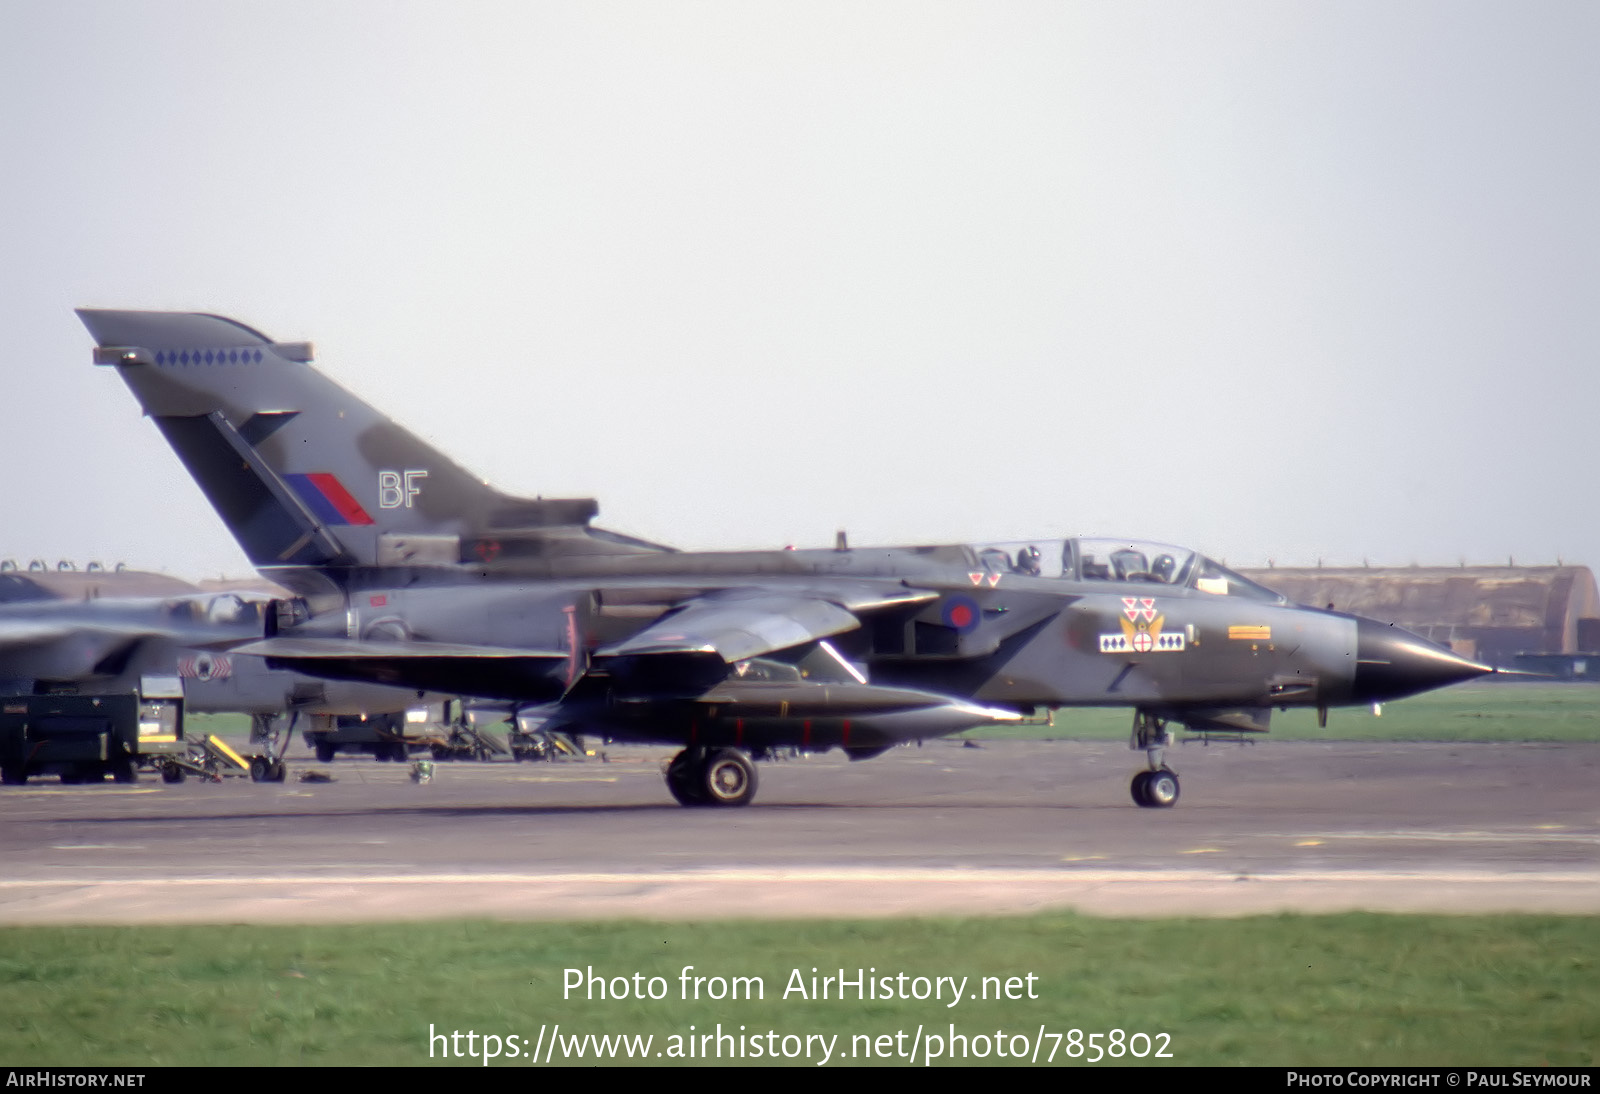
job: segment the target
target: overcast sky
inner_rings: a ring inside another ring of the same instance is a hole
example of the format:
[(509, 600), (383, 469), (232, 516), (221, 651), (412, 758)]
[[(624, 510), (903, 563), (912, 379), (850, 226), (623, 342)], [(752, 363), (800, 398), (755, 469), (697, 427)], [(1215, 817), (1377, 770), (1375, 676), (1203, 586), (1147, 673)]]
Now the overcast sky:
[(840, 527), (861, 545), (1103, 533), (1178, 541), (1242, 564), (1600, 560), (1595, 445), (1600, 329), (1600, 6), (1590, 2), (932, 3), (47, 2), (0, 0), (0, 309), (9, 335), (0, 436), (1, 557), (121, 561), (195, 577), (250, 568), (114, 372), (95, 368), (76, 305), (225, 313), (282, 341), (313, 340), (319, 367), (505, 490), (600, 499), (602, 526), (695, 549), (828, 544)]

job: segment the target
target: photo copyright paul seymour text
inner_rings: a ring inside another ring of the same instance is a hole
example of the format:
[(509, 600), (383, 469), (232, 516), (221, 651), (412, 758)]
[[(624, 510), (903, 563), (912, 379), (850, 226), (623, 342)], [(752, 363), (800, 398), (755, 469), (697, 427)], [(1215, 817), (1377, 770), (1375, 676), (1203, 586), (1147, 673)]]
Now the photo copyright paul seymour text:
[(1317, 1087), (1380, 1088), (1403, 1087), (1476, 1089), (1495, 1088), (1590, 1088), (1592, 1076), (1582, 1071), (1559, 1069), (1538, 1071), (1509, 1069), (1484, 1070), (1456, 1069), (1433, 1071), (1362, 1069), (1345, 1072), (1312, 1072), (1288, 1071), (1286, 1078), (1287, 1087)]

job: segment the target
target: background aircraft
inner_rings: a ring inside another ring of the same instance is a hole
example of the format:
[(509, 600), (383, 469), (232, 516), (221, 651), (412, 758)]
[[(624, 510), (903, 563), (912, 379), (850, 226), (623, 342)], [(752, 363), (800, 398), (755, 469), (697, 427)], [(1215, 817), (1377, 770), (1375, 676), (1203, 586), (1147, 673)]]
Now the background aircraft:
[[(283, 779), (282, 756), (299, 714), (330, 723), (339, 716), (401, 714), (424, 703), (416, 691), (356, 681), (329, 680), (271, 668), (259, 657), (233, 655), (231, 648), (261, 638), (269, 598), (228, 592), (202, 592), (174, 578), (153, 574), (25, 573), (0, 571), (0, 700), (11, 699), (4, 712), (12, 717), (0, 735), (7, 782), (16, 783), (42, 768), (28, 761), (29, 748), (18, 748), (17, 733), (38, 743), (41, 717), (51, 717), (51, 734), (83, 738), (44, 750), (78, 757), (48, 765), (71, 777), (132, 776), (134, 769), (113, 743), (125, 728), (111, 724), (119, 715), (108, 705), (105, 720), (63, 720), (62, 711), (45, 712), (51, 698), (144, 696), (169, 700), (180, 696), (187, 713), (245, 713), (252, 716), (252, 742), (266, 752), (265, 778)], [(392, 737), (363, 747), (386, 750), (380, 757), (404, 756), (404, 740)], [(160, 590), (163, 595), (127, 596), (99, 595), (109, 589)], [(86, 591), (79, 599), (62, 595), (63, 586)], [(146, 735), (169, 736), (171, 725)], [(383, 725), (403, 724), (403, 719), (388, 718)]]
[(484, 696), (546, 707), (547, 727), (685, 745), (667, 768), (668, 787), (683, 804), (745, 805), (757, 789), (751, 757), (773, 748), (842, 749), (859, 759), (896, 744), (1064, 706), (1128, 706), (1135, 712), (1132, 745), (1148, 755), (1130, 789), (1138, 805), (1172, 806), (1180, 793), (1177, 777), (1163, 761), (1172, 721), (1201, 733), (1265, 731), (1273, 707), (1364, 704), (1402, 697), (1491, 671), (1407, 632), (1352, 615), (1297, 606), (1195, 551), (1104, 538), (858, 549), (841, 540), (833, 549), (689, 553), (593, 527), (593, 499), (526, 499), (503, 495), (314, 370), (309, 343), (279, 343), (233, 320), (205, 314), (80, 310), (102, 363), (116, 367), (258, 569), (305, 599), (279, 605), (265, 641), (246, 647), (278, 665), (317, 675)]

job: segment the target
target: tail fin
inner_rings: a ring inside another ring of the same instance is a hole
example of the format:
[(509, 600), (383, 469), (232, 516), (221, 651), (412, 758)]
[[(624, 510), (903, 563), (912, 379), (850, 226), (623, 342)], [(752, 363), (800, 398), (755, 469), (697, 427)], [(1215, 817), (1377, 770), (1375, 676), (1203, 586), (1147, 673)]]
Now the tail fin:
[(257, 568), (281, 577), (309, 568), (339, 580), (350, 568), (401, 565), (454, 565), (482, 560), (486, 543), (498, 553), (502, 537), (536, 540), (560, 528), (582, 540), (598, 505), (591, 499), (529, 500), (503, 495), (312, 368), (310, 343), (279, 343), (236, 321), (208, 314), (79, 309), (77, 313), (97, 342), (96, 363), (115, 366)]

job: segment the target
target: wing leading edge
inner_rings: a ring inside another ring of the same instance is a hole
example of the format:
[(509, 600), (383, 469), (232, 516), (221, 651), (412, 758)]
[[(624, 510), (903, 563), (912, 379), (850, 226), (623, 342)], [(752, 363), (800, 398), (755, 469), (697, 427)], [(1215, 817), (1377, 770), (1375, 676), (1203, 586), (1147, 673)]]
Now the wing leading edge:
[(827, 600), (806, 596), (751, 593), (718, 593), (697, 598), (626, 639), (595, 651), (599, 657), (624, 657), (667, 654), (715, 654), (730, 664), (837, 635), (860, 627), (860, 620), (851, 612)]
[(550, 651), (417, 641), (391, 641), (326, 638), (274, 637), (240, 647), (233, 652), (265, 657), (270, 668), (288, 669), (315, 676), (520, 701), (548, 701), (559, 697), (567, 685), (566, 670), (573, 657), (568, 651)]

